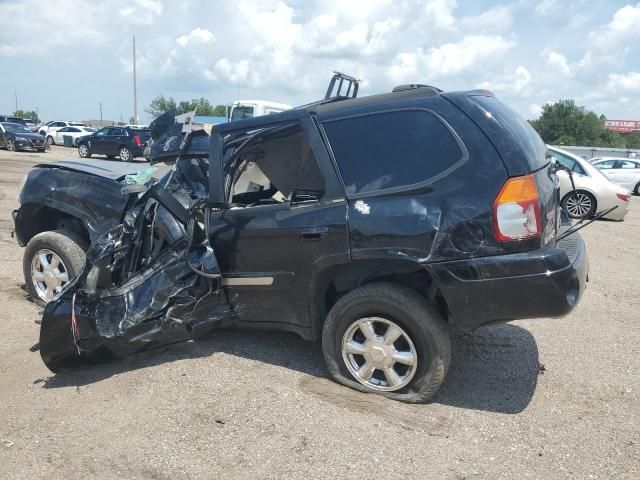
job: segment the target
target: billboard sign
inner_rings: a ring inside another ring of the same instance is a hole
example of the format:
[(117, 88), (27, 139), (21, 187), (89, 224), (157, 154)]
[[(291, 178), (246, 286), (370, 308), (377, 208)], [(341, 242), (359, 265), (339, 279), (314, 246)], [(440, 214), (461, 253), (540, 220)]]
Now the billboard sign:
[(636, 131), (640, 131), (640, 120), (605, 120), (605, 128), (614, 131), (622, 133), (630, 133)]

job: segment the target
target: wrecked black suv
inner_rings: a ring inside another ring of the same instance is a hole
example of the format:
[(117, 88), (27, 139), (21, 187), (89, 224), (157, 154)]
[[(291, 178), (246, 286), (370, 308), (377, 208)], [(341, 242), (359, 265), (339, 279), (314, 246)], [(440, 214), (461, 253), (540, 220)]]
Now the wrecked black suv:
[(122, 188), (126, 200), (119, 223), (92, 243), (84, 270), (44, 310), (39, 347), (44, 362), (53, 371), (130, 354), (155, 346), (205, 335), (216, 327), (241, 326), (293, 331), (309, 340), (321, 340), (327, 367), (334, 380), (354, 388), (409, 402), (423, 402), (430, 398), (444, 381), (451, 357), (447, 323), (469, 331), (486, 324), (535, 317), (559, 317), (573, 310), (585, 288), (588, 266), (584, 244), (579, 234), (563, 235), (555, 174), (541, 139), (524, 120), (486, 91), (445, 93), (429, 86), (402, 86), (387, 94), (354, 99), (358, 83), (344, 75), (336, 80), (348, 84), (347, 95), (328, 95), (325, 100), (282, 113), (218, 125), (210, 135), (160, 118), (152, 125), (151, 160), (174, 165), (163, 179)]

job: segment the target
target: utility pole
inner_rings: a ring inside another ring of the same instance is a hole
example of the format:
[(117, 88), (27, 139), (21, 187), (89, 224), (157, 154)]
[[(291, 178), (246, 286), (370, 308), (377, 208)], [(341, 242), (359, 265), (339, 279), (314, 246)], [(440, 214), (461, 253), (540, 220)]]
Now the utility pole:
[(135, 34), (133, 37), (133, 91), (134, 113), (134, 120), (136, 124), (138, 124), (137, 101), (137, 90), (136, 67), (136, 53)]
[(103, 116), (102, 107), (102, 103), (100, 100), (100, 126), (103, 127)]
[(14, 91), (15, 99), (15, 113), (13, 114), (17, 114), (18, 108), (18, 100), (17, 91)]

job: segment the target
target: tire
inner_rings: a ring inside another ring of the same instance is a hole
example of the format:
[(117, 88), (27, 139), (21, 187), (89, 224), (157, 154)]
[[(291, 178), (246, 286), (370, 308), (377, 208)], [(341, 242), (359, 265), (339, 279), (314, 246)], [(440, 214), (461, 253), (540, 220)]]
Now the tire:
[(88, 146), (84, 144), (80, 144), (78, 147), (78, 153), (81, 158), (90, 158), (92, 154)]
[(566, 211), (569, 217), (573, 219), (590, 218), (596, 213), (597, 203), (595, 197), (589, 192), (582, 190), (577, 190), (576, 192), (578, 196), (578, 202), (573, 201), (574, 193), (570, 192), (562, 199), (561, 204), (562, 208)]
[(10, 139), (8, 139), (6, 143), (6, 146), (7, 150), (14, 152), (18, 150), (17, 149), (14, 140)]
[[(363, 392), (379, 394), (392, 399), (410, 403), (424, 403), (434, 395), (444, 381), (451, 360), (451, 346), (445, 322), (431, 304), (423, 297), (406, 287), (388, 283), (372, 283), (353, 290), (337, 301), (327, 316), (322, 333), (322, 348), (328, 371), (337, 382)], [(355, 376), (356, 367), (362, 368), (368, 361), (363, 355), (342, 349), (345, 343), (363, 346), (374, 344), (374, 349), (367, 349), (371, 361), (394, 362), (391, 367), (397, 375), (394, 386), (383, 369), (376, 367), (368, 382)], [(385, 347), (379, 346), (392, 325), (399, 327), (403, 334), (393, 343), (387, 343)], [(359, 326), (362, 321), (372, 323), (375, 331), (375, 343), (368, 340)], [(413, 366), (404, 365), (404, 362), (395, 362), (395, 358), (399, 351), (405, 351), (404, 356), (412, 351)], [(395, 352), (392, 357), (386, 352), (383, 360), (375, 359), (380, 351), (388, 349), (390, 345)], [(360, 343), (356, 342), (357, 334), (361, 337)], [(378, 381), (377, 387), (371, 384)]]
[(634, 188), (634, 194), (636, 195), (640, 195), (640, 182), (638, 182)]
[(45, 149), (44, 148), (36, 150), (40, 153), (44, 153), (45, 151)]
[[(54, 230), (40, 233), (32, 238), (27, 244), (23, 258), (23, 272), (27, 291), (34, 303), (43, 306), (51, 300), (46, 294), (50, 287), (52, 294), (58, 293), (53, 287), (58, 285), (62, 287), (80, 273), (85, 264), (85, 253), (87, 245), (78, 235), (66, 230)], [(59, 273), (52, 277), (45, 272), (51, 271), (44, 266), (40, 259), (43, 254), (46, 258), (46, 262), (54, 269), (55, 262), (53, 256), (57, 256), (60, 262), (57, 268)], [(38, 272), (43, 273), (39, 282), (36, 277)], [(63, 281), (66, 272), (67, 281)]]
[(55, 142), (52, 136), (47, 136), (46, 141), (47, 139), (47, 143), (51, 146), (51, 145), (55, 145)]
[(133, 156), (130, 150), (126, 147), (121, 147), (119, 150), (119, 155), (118, 155), (122, 161), (126, 162), (130, 162), (133, 160)]
[(46, 136), (46, 131), (44, 130), (40, 130), (38, 133), (42, 136), (44, 136), (42, 137)]

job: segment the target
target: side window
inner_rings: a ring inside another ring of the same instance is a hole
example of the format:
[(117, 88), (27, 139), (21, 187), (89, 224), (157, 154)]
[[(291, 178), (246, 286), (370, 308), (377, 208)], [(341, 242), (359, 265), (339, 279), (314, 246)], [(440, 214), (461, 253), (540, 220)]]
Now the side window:
[(71, 132), (76, 133), (81, 131), (78, 128), (74, 127), (69, 127), (65, 129), (67, 132)]
[(53, 125), (56, 127), (66, 127), (66, 123), (64, 122), (57, 122)]
[(427, 111), (421, 110), (398, 110), (324, 122), (323, 125), (342, 175), (348, 194), (364, 193), (417, 184), (431, 179), (463, 159), (464, 155), (462, 148), (450, 130), (439, 117)]
[(613, 160), (610, 160), (606, 161), (600, 162), (596, 164), (595, 163), (595, 167), (599, 169), (613, 169), (615, 164), (615, 161)]
[(619, 161), (619, 163), (616, 168), (625, 169), (632, 169), (637, 168), (636, 164), (634, 162), (628, 161)]
[(104, 136), (108, 134), (109, 129), (107, 128), (102, 128), (104, 129), (100, 129), (96, 134), (96, 136)]
[(57, 131), (60, 133), (68, 132), (70, 131), (69, 127), (65, 127), (60, 129)]
[(287, 124), (263, 129), (259, 131), (245, 132), (234, 134), (227, 139), (223, 157), (225, 176), (225, 186), (230, 201), (245, 206), (255, 206), (281, 203), (287, 200), (318, 200), (324, 192), (324, 180), (306, 135), (299, 124)]
[(574, 173), (580, 174), (582, 175), (586, 175), (586, 173), (580, 164), (575, 160), (565, 155), (561, 154), (557, 152), (552, 152), (552, 159), (557, 162), (560, 163), (568, 168)]

